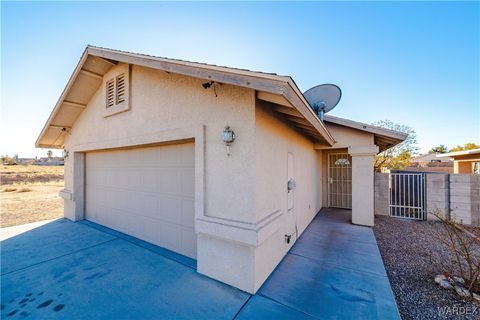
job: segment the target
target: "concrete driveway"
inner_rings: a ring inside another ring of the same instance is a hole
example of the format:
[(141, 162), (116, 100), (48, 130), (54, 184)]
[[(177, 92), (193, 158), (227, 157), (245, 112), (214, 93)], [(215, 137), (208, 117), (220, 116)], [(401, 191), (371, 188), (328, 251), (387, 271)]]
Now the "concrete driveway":
[(399, 319), (399, 315), (375, 240), (371, 229), (348, 224), (349, 211), (327, 209), (321, 211), (257, 294), (253, 296), (234, 288), (196, 273), (193, 260), (112, 230), (86, 221), (73, 223), (63, 219), (51, 222), (1, 242), (1, 313), (2, 319), (130, 319), (134, 318), (147, 319), (173, 318), (178, 319), (348, 319), (356, 318), (371, 319)]

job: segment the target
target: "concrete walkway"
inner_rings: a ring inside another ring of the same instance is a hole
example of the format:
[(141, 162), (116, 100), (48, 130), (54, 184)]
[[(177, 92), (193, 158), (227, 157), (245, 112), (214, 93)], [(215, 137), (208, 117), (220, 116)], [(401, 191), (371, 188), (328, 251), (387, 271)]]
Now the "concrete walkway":
[(253, 296), (195, 272), (195, 261), (137, 239), (86, 221), (75, 223), (62, 219), (50, 222), (1, 242), (1, 315), (2, 319), (30, 318), (35, 319), (146, 319), (172, 318), (179, 319), (356, 319), (400, 319), (373, 234), (371, 229), (348, 224), (349, 211), (335, 210), (322, 210), (257, 294)]
[[(400, 319), (399, 313), (372, 229), (367, 227), (356, 226), (351, 224), (351, 211), (336, 209), (322, 209), (271, 276), (258, 292), (256, 296), (264, 297), (302, 313), (305, 319)], [(262, 307), (256, 307), (255, 300), (246, 305), (242, 313), (248, 317), (261, 315), (267, 317), (269, 310), (261, 313)]]

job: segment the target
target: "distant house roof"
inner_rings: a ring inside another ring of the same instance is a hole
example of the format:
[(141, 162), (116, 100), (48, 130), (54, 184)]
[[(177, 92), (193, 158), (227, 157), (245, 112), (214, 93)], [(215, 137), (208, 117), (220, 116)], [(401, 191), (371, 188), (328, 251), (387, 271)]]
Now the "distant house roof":
[(280, 105), (275, 111), (281, 113), (284, 118), (306, 135), (317, 141), (332, 146), (335, 141), (324, 125), (310, 107), (305, 98), (291, 77), (273, 74), (186, 61), (158, 57), (91, 46), (87, 46), (81, 58), (36, 142), (36, 147), (62, 148), (68, 131), (85, 108), (91, 98), (102, 83), (104, 75), (115, 65), (120, 62), (151, 68), (221, 83), (229, 84), (256, 90), (257, 98)]
[(62, 157), (41, 157), (36, 161), (39, 162), (59, 162), (64, 161), (64, 158)]
[(412, 158), (412, 162), (423, 162), (437, 161), (448, 162), (454, 159), (450, 157), (439, 157), (440, 153), (428, 153), (423, 155), (422, 155)]
[(324, 117), (324, 121), (348, 127), (362, 131), (372, 133), (374, 134), (374, 142), (379, 148), (380, 152), (390, 148), (396, 145), (405, 140), (408, 136), (407, 134), (400, 132), (379, 127), (359, 122), (333, 116), (327, 114)]
[(480, 148), (476, 149), (466, 150), (452, 152), (448, 153), (442, 154), (437, 155), (437, 157), (448, 157), (463, 156), (467, 155), (480, 154)]

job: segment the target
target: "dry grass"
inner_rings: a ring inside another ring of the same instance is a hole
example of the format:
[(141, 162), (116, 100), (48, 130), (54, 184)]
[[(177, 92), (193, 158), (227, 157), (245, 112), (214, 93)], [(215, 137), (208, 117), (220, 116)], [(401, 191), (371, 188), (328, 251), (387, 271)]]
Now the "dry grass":
[(0, 185), (24, 184), (37, 183), (45, 183), (55, 181), (63, 181), (64, 170), (64, 166), (47, 166), (25, 165), (14, 165), (10, 166), (2, 165), (0, 172)]
[(58, 195), (59, 191), (63, 188), (63, 166), (1, 166), (0, 210), (0, 227), (5, 227), (62, 217), (63, 215), (63, 200)]
[(0, 192), (16, 192), (20, 193), (25, 192), (29, 192), (33, 190), (29, 187), (5, 187), (7, 188), (0, 189)]

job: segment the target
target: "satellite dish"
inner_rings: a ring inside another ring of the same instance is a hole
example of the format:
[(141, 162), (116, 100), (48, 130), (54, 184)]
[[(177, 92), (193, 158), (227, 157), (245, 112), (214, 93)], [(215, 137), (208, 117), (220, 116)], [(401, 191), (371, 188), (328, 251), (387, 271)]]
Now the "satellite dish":
[(311, 107), (320, 119), (323, 121), (324, 114), (330, 111), (337, 105), (341, 98), (342, 93), (340, 88), (333, 84), (321, 84), (323, 85), (318, 85), (311, 88), (304, 93), (304, 96)]

